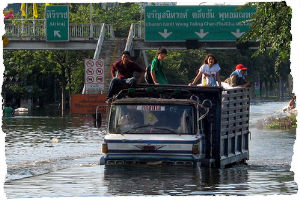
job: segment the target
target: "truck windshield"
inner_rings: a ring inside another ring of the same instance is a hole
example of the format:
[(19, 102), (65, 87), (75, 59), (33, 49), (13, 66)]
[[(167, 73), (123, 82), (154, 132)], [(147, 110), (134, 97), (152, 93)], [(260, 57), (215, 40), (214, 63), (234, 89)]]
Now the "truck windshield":
[(111, 107), (111, 112), (109, 125), (109, 129), (110, 133), (115, 133), (124, 134), (128, 133), (145, 134), (195, 134), (195, 120), (194, 110), (192, 106), (179, 105), (115, 105)]

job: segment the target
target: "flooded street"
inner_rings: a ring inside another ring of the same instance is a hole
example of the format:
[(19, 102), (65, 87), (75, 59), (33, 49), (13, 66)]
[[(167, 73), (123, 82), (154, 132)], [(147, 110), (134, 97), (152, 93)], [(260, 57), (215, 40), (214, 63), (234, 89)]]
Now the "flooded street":
[(252, 103), (250, 107), (250, 129), (251, 133), (250, 148), (250, 159), (247, 161), (248, 165), (237, 165), (229, 168), (221, 169), (197, 168), (178, 166), (106, 166), (99, 165), (99, 160), (102, 155), (100, 148), (106, 131), (95, 128), (91, 117), (74, 117), (40, 116), (36, 114), (32, 116), (19, 116), (9, 119), (3, 119), (2, 131), (6, 133), (5, 149), (7, 168), (7, 174), (4, 188), (7, 198), (73, 197), (87, 197), (145, 195), (179, 195), (183, 196), (196, 195), (271, 195), (276, 194), (280, 195), (297, 194), (298, 187), (294, 180), (294, 173), (290, 169), (293, 153), (293, 147), (296, 136), (295, 131), (269, 130), (259, 128), (258, 123), (268, 116), (274, 115), (276, 111), (285, 106), (288, 102), (267, 102), (263, 103)]

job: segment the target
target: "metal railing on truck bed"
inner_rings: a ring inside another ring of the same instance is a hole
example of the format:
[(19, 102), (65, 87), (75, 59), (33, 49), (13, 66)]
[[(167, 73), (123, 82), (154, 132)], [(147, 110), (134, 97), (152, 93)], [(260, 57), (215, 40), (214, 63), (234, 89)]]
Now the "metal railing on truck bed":
[(225, 165), (233, 161), (238, 161), (246, 159), (249, 159), (249, 137), (250, 133), (249, 128), (249, 121), (250, 99), (250, 88), (234, 88), (222, 91), (222, 101), (221, 124), (221, 148), (220, 155), (221, 157), (220, 162)]

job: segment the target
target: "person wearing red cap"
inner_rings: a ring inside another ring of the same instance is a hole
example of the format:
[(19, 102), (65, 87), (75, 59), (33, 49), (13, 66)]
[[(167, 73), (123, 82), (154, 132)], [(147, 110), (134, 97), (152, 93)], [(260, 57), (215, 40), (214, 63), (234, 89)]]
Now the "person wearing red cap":
[(221, 86), (220, 73), (219, 75), (221, 69), (216, 58), (211, 54), (210, 54), (205, 57), (203, 64), (200, 68), (198, 73), (192, 82), (188, 84), (190, 86), (195, 85), (200, 78), (202, 78), (202, 81), (200, 86), (217, 86), (216, 82), (217, 83), (218, 81), (218, 85)]
[(236, 69), (241, 69), (239, 70), (247, 71), (247, 67), (246, 67), (242, 64), (238, 64), (237, 66), (236, 64)]
[(251, 84), (245, 80), (245, 76), (247, 75), (247, 70), (248, 68), (242, 64), (237, 64), (235, 68), (235, 69), (234, 73), (233, 71), (229, 78), (227, 78), (224, 82), (229, 84), (229, 85), (233, 87), (240, 86), (245, 87), (249, 87)]

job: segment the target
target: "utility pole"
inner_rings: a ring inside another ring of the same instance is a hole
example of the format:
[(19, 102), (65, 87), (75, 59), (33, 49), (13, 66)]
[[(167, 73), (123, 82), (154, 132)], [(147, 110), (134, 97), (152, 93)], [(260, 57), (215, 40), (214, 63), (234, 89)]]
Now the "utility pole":
[(92, 19), (93, 7), (91, 2), (90, 5), (90, 33), (89, 38), (92, 39), (93, 37), (93, 28)]

